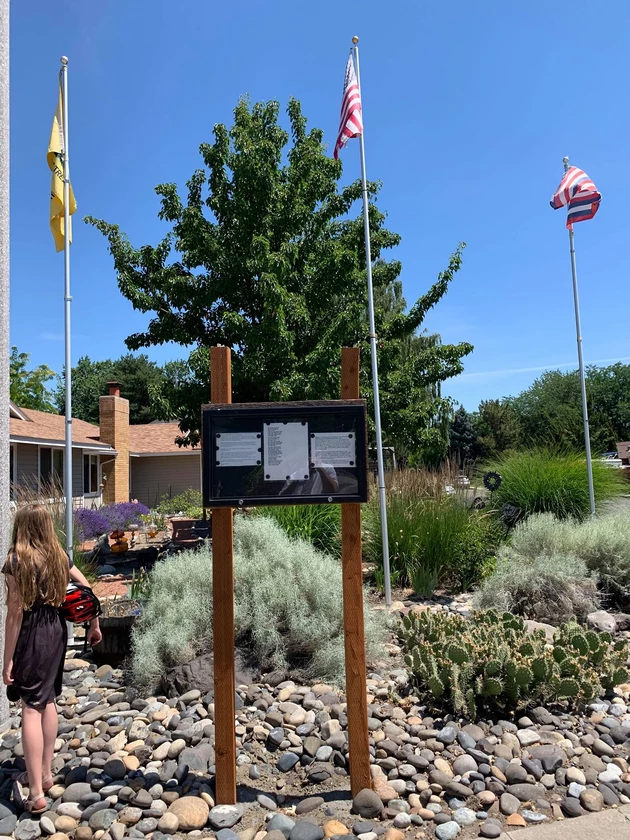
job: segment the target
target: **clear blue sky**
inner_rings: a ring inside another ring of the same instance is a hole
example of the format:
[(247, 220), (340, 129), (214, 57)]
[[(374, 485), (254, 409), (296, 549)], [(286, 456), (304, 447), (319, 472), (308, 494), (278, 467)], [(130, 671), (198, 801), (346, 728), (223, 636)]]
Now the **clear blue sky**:
[[(247, 92), (254, 100), (299, 98), (311, 125), (323, 128), (332, 153), (338, 121), (341, 87), (351, 35), (359, 34), (368, 177), (384, 182), (379, 205), (389, 213), (388, 226), (403, 236), (396, 256), (402, 260), (405, 296), (410, 304), (429, 287), (460, 239), (468, 243), (463, 266), (448, 295), (425, 322), (428, 329), (441, 332), (445, 342), (466, 340), (476, 345), (463, 376), (449, 382), (444, 390), (472, 410), (480, 399), (519, 393), (546, 367), (574, 366), (576, 357), (568, 241), (562, 211), (553, 212), (547, 203), (561, 177), (564, 154), (593, 178), (604, 197), (597, 219), (575, 226), (586, 360), (629, 360), (628, 299), (630, 295), (626, 164), (630, 123), (627, 102), (630, 6), (620, 0), (510, 3), (500, 0), (420, 2), (305, 4), (279, 0), (215, 3), (204, 0), (109, 0), (105, 1), (12, 2), (11, 97), (11, 339), (36, 362), (60, 371), (63, 363), (63, 257), (55, 253), (48, 225), (49, 172), (45, 160), (61, 53), (70, 56), (70, 149), (73, 184), (78, 203), (72, 252), (73, 356), (116, 357), (125, 351), (124, 338), (147, 322), (118, 292), (113, 266), (102, 236), (79, 220), (88, 213), (120, 224), (135, 244), (155, 242), (162, 233), (153, 186), (168, 180), (182, 185), (200, 163), (198, 148), (217, 122), (229, 122), (238, 97)], [(345, 180), (359, 176), (358, 142), (352, 140), (343, 154)], [(158, 348), (148, 351), (158, 362), (186, 354), (178, 348)]]

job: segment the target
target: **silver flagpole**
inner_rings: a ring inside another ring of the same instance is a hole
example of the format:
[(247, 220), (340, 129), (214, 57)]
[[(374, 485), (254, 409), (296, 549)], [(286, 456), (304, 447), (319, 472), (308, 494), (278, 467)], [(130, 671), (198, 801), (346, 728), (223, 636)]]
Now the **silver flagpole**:
[[(392, 602), (388, 537), (386, 497), (382, 437), (377, 360), (377, 349), (375, 327), (369, 219), (369, 205), (365, 161), (364, 136), (362, 131), (359, 136), (360, 146), (362, 190), (364, 219), (364, 230), (368, 292), (369, 321), (375, 420), (379, 491), (383, 552), (384, 580), (386, 605), (390, 606)], [(359, 61), (358, 37), (354, 36), (352, 40), (357, 85), (361, 96)]]
[[(583, 357), (581, 325), (579, 302), (577, 274), (574, 240), (574, 230), (570, 228), (569, 235), (575, 315), (577, 344), (581, 393), (585, 444), (589, 494), (591, 517), (596, 515), (592, 465), (588, 412), (586, 389), (585, 371)], [(569, 167), (569, 158), (564, 156), (563, 161), (565, 174)]]
[(65, 448), (64, 471), (64, 486), (66, 505), (66, 548), (71, 559), (73, 554), (73, 506), (72, 483), (72, 419), (71, 326), (70, 261), (70, 223), (69, 202), (70, 180), (68, 122), (68, 58), (62, 55), (61, 60), (62, 108), (63, 136), (64, 141), (63, 154), (64, 198), (64, 322), (65, 344)]
[[(0, 194), (0, 334), (3, 338), (0, 359), (0, 391), (3, 409), (8, 405), (10, 398), (9, 352), (10, 233), (10, 102), (9, 45), (10, 39), (9, 12), (10, 0), (0, 0), (0, 183), (2, 187)], [(12, 478), (10, 474), (10, 427), (9, 412), (3, 411), (0, 421), (0, 557), (7, 557), (10, 529), (10, 490)], [(9, 727), (10, 712), (4, 684), (0, 689), (0, 731), (5, 732)], [(4, 597), (0, 601), (0, 646), (4, 649), (6, 608)]]

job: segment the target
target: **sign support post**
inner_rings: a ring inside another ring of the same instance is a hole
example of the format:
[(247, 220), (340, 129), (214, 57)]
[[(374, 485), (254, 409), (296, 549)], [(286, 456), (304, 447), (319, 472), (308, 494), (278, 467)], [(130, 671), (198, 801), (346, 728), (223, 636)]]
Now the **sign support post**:
[[(351, 789), (353, 798), (363, 789), (371, 788), (369, 740), (367, 716), (366, 667), (361, 538), (361, 504), (341, 504), (342, 542), (342, 567), (346, 687)], [(359, 399), (359, 374), (360, 352), (358, 348), (342, 348), (341, 399)]]
[[(360, 460), (360, 440), (365, 451), (365, 405), (359, 401), (359, 349), (342, 348), (341, 396), (346, 419), (356, 408), (351, 402), (358, 401), (361, 421), (345, 428), (343, 438), (354, 438), (352, 446), (357, 448), (348, 464), (364, 475), (363, 486), (360, 480), (356, 489), (347, 493), (345, 503), (341, 498), (342, 552), (342, 573), (348, 740), (352, 796), (371, 786), (366, 680), (366, 664), (361, 541), (361, 501), (367, 497), (365, 452)], [(213, 433), (211, 424), (206, 428), (204, 415), (204, 449), (208, 456), (204, 469), (204, 498), (210, 502), (212, 519), (213, 631), (214, 665), (214, 707), (216, 774), (216, 803), (222, 805), (236, 805), (235, 673), (233, 506), (211, 506), (212, 500), (220, 502), (220, 497), (212, 493), (206, 482), (212, 472), (214, 462), (225, 461), (222, 456), (217, 457), (219, 450), (230, 452), (229, 433)], [(231, 348), (214, 346), (211, 350), (211, 402), (218, 407), (213, 411), (234, 411), (226, 408), (232, 403), (231, 382)], [(232, 435), (231, 445), (243, 460), (243, 438), (265, 436), (247, 430), (242, 436)], [(259, 448), (250, 462), (246, 454), (244, 465), (260, 463)], [(319, 404), (294, 404), (305, 406), (304, 411), (329, 405), (323, 402)], [(227, 495), (223, 504), (234, 504), (234, 499)], [(287, 496), (285, 504), (294, 504), (292, 496)], [(307, 420), (292, 422), (305, 427)], [(263, 440), (252, 445), (265, 446)], [(308, 472), (308, 465), (300, 470)], [(319, 435), (313, 431), (312, 439)]]
[[(233, 508), (215, 508), (211, 510), (212, 520), (213, 613), (215, 755), (216, 759), (216, 804), (229, 805), (236, 804), (235, 686), (233, 531)], [(212, 403), (227, 404), (232, 402), (231, 383), (231, 351), (229, 347), (211, 347), (211, 399)]]

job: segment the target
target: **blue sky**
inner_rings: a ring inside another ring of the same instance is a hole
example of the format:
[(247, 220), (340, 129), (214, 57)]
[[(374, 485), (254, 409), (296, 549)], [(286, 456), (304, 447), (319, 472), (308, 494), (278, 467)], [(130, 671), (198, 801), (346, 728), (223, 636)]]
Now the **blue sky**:
[[(359, 34), (368, 177), (384, 182), (379, 204), (388, 214), (388, 226), (403, 237), (396, 255), (403, 263), (404, 294), (410, 304), (429, 287), (460, 240), (467, 241), (464, 263), (447, 296), (425, 322), (428, 330), (440, 332), (445, 342), (466, 340), (476, 345), (463, 376), (446, 384), (445, 391), (472, 410), (481, 399), (518, 393), (546, 368), (575, 366), (575, 336), (568, 243), (562, 211), (551, 211), (548, 202), (562, 175), (562, 156), (587, 171), (605, 197), (596, 220), (575, 226), (586, 361), (630, 359), (630, 337), (623, 321), (628, 310), (627, 181), (625, 171), (630, 123), (626, 101), (630, 6), (618, 0), (599, 5), (580, 0), (569, 5), (537, 0), (522, 5), (498, 0), (440, 3), (415, 2), (311, 4), (272, 0), (218, 4), (197, 0), (109, 0), (105, 3), (33, 0), (12, 4), (11, 83), (11, 342), (59, 372), (63, 363), (63, 257), (55, 252), (48, 224), (49, 175), (45, 155), (55, 103), (59, 55), (69, 55), (71, 177), (78, 203), (72, 252), (73, 356), (116, 357), (125, 351), (124, 338), (147, 322), (120, 294), (104, 238), (79, 220), (86, 213), (120, 224), (135, 244), (154, 243), (163, 233), (154, 186), (168, 180), (182, 185), (200, 163), (198, 148), (217, 122), (228, 122), (240, 94), (256, 100), (299, 98), (310, 124), (323, 128), (332, 152), (338, 121), (341, 86), (351, 35)], [(358, 142), (352, 140), (343, 154), (345, 181), (359, 176)], [(186, 354), (180, 348), (164, 347), (148, 351), (158, 362)]]

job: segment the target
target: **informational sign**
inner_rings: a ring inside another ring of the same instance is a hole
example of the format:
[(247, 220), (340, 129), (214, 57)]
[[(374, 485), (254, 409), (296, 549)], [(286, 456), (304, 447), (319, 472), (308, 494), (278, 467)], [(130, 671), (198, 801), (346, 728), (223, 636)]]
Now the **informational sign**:
[(264, 439), (264, 465), (265, 481), (298, 480), (305, 480), (309, 479), (308, 438), (307, 423), (303, 422), (265, 422), (263, 427)]
[(241, 507), (276, 504), (341, 503), (367, 501), (366, 408), (363, 400), (222, 405), (210, 405), (203, 408), (202, 449), (204, 507)]
[(253, 432), (235, 432), (235, 433), (216, 434), (216, 464), (225, 467), (250, 466), (261, 464), (262, 454), (261, 434)]
[(356, 439), (354, 433), (339, 432), (321, 433), (312, 432), (311, 437), (311, 452), (312, 466), (354, 467), (356, 463)]

